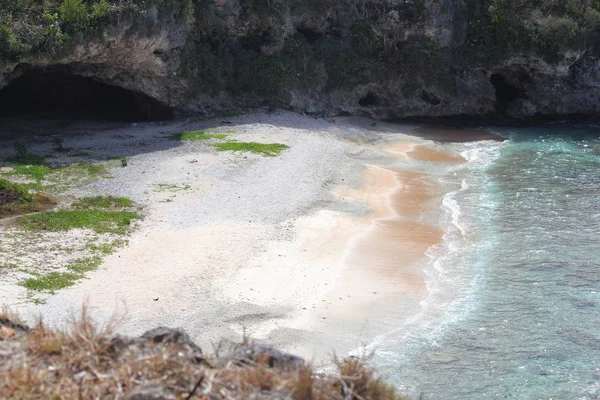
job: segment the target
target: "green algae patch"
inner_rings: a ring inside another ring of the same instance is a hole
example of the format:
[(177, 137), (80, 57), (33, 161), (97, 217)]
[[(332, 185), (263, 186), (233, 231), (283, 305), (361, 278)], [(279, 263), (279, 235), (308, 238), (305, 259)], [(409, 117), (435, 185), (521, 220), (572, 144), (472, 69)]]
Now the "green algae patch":
[(39, 182), (47, 178), (46, 177), (54, 172), (54, 169), (46, 165), (34, 165), (36, 164), (28, 165), (19, 164), (12, 167), (15, 175), (21, 175), (35, 180)]
[(44, 186), (48, 188), (56, 186), (62, 187), (76, 184), (80, 184), (95, 181), (105, 176), (107, 172), (106, 167), (100, 164), (76, 163), (72, 163), (68, 165), (60, 167), (52, 167), (47, 165), (27, 164), (15, 164), (11, 166), (12, 170), (4, 174), (7, 176), (15, 176), (35, 181), (30, 184), (35, 186), (34, 189), (40, 189)]
[(88, 249), (96, 254), (104, 255), (105, 256), (113, 254), (118, 249), (123, 247), (127, 244), (127, 240), (116, 239), (111, 242), (107, 243), (103, 243), (97, 244), (93, 243), (89, 243), (86, 245), (87, 249)]
[(72, 286), (79, 280), (85, 277), (84, 273), (96, 270), (100, 265), (102, 261), (101, 257), (96, 256), (95, 256), (78, 259), (66, 266), (69, 272), (52, 272), (44, 275), (38, 274), (34, 277), (23, 280), (20, 285), (30, 290), (37, 291), (46, 291), (53, 293), (57, 290)]
[(53, 199), (45, 195), (39, 194), (33, 194), (29, 192), (28, 184), (21, 184), (13, 183), (0, 178), (0, 218), (31, 213), (44, 211), (50, 209), (56, 204)]
[(51, 231), (56, 232), (79, 228), (82, 229), (90, 229), (97, 233), (111, 233), (122, 234), (126, 233), (134, 220), (142, 218), (137, 212), (131, 211), (110, 211), (91, 209), (82, 209), (80, 210), (59, 210), (21, 217), (19, 222), (22, 227), (32, 230)]
[(190, 131), (182, 133), (172, 134), (168, 138), (172, 140), (189, 141), (200, 141), (212, 139), (223, 140), (228, 136), (225, 134), (209, 134), (202, 130), (198, 130), (196, 131)]
[(105, 166), (100, 164), (78, 163), (73, 163), (60, 169), (56, 169), (54, 175), (49, 176), (49, 180), (58, 183), (71, 183), (85, 181), (94, 181), (99, 179), (106, 175), (107, 171)]
[(274, 157), (280, 155), (281, 152), (289, 148), (286, 144), (274, 143), (267, 144), (255, 142), (246, 142), (228, 141), (223, 143), (218, 143), (213, 146), (219, 151), (249, 152), (256, 154), (259, 154), (268, 157)]
[(81, 274), (91, 271), (96, 270), (100, 265), (103, 259), (99, 256), (93, 256), (91, 257), (87, 257), (78, 259), (73, 262), (68, 264), (66, 268), (74, 272)]
[(96, 196), (92, 197), (85, 197), (73, 203), (71, 207), (78, 209), (90, 209), (97, 208), (104, 209), (127, 208), (131, 207), (135, 204), (131, 199), (123, 197), (107, 196)]
[(57, 290), (72, 286), (80, 279), (83, 277), (81, 274), (68, 272), (63, 273), (59, 272), (52, 272), (45, 275), (40, 275), (33, 278), (29, 278), (21, 282), (21, 286), (34, 291), (48, 291), (53, 292)]

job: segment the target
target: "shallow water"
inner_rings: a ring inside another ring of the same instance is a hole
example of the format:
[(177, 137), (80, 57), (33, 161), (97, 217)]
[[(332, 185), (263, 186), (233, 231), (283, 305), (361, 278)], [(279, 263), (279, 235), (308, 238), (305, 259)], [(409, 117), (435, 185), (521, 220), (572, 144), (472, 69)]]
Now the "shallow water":
[(377, 352), (373, 363), (386, 377), (415, 398), (444, 399), (514, 398), (519, 399), (583, 399), (600, 397), (600, 141), (597, 127), (555, 126), (497, 131), (511, 139), (504, 142), (486, 141), (444, 144), (465, 156), (468, 162), (461, 165), (439, 167), (440, 181), (449, 191), (445, 198), (442, 224), (448, 227), (443, 245), (429, 250), (431, 261), (426, 271), (430, 296), (422, 305), (422, 312), (393, 331), (380, 337), (369, 347)]

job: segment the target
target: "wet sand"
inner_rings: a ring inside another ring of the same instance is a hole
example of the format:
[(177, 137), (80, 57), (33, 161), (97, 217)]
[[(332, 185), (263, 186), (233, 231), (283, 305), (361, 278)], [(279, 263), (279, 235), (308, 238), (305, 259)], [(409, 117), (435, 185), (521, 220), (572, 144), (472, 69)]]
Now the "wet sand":
[[(342, 255), (338, 262), (338, 275), (323, 293), (314, 293), (300, 306), (306, 310), (270, 333), (269, 339), (289, 350), (313, 360), (316, 364), (325, 363), (335, 354), (344, 354), (369, 343), (378, 335), (398, 327), (408, 318), (418, 312), (422, 300), (428, 296), (423, 268), (428, 263), (427, 250), (442, 241), (444, 232), (440, 227), (423, 222), (440, 213), (442, 194), (434, 176), (419, 172), (369, 165), (363, 174), (363, 185), (357, 189), (341, 186), (334, 189), (336, 195), (346, 200), (365, 202), (372, 211), (361, 217), (338, 216), (334, 229), (338, 242), (332, 247), (332, 241), (322, 243), (318, 251)], [(409, 158), (417, 148), (420, 162), (465, 162), (462, 157), (433, 149), (417, 142), (403, 141), (382, 147), (399, 159)], [(298, 338), (293, 344), (282, 341), (277, 332), (288, 332), (293, 328)], [(315, 345), (315, 333), (319, 342)], [(245, 276), (246, 283), (251, 276)]]
[(437, 162), (444, 163), (454, 163), (458, 164), (466, 162), (465, 158), (459, 155), (449, 153), (440, 151), (424, 145), (417, 145), (407, 154), (412, 160), (427, 161)]

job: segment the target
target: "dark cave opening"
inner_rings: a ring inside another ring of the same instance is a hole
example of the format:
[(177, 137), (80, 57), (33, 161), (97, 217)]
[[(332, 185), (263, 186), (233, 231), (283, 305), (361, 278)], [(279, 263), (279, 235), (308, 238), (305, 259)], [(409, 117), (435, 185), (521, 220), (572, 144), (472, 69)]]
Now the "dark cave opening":
[(379, 102), (377, 97), (373, 94), (372, 93), (368, 93), (368, 94), (359, 100), (359, 105), (362, 107), (366, 107), (377, 106)]
[(30, 68), (4, 88), (0, 90), (0, 117), (23, 117), (56, 120), (61, 119), (99, 121), (141, 121), (164, 120), (173, 118), (173, 109), (146, 95), (119, 87), (102, 83), (90, 78), (74, 75), (68, 66), (55, 66), (43, 68)]
[(304, 37), (309, 44), (313, 44), (324, 37), (324, 35), (309, 28), (302, 27), (298, 27), (297, 30), (298, 33), (304, 36)]
[(441, 100), (435, 95), (424, 90), (422, 90), (421, 96), (422, 100), (432, 105), (436, 106), (440, 104)]
[(498, 107), (505, 110), (509, 103), (521, 97), (521, 91), (519, 88), (512, 85), (508, 83), (502, 75), (498, 74), (491, 74), (490, 81), (495, 88), (496, 102)]

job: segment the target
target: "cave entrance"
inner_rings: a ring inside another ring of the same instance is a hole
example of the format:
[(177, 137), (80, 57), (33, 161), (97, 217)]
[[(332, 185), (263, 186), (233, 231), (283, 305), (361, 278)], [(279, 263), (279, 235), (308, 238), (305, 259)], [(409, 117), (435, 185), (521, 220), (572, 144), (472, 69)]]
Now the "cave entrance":
[(521, 97), (522, 94), (520, 89), (508, 83), (502, 75), (498, 74), (491, 74), (490, 81), (495, 88), (496, 102), (497, 109), (501, 111), (506, 111), (509, 103), (512, 102)]
[(9, 117), (58, 120), (119, 121), (143, 121), (172, 119), (174, 110), (156, 100), (143, 94), (99, 82), (93, 79), (80, 76), (73, 74), (68, 66), (53, 66), (42, 68), (29, 68), (20, 76), (0, 91), (0, 116)]
[(379, 102), (377, 97), (372, 93), (369, 92), (367, 95), (360, 99), (359, 100), (359, 105), (362, 107), (368, 107), (377, 106)]

